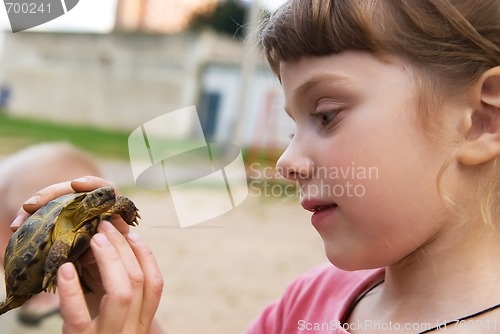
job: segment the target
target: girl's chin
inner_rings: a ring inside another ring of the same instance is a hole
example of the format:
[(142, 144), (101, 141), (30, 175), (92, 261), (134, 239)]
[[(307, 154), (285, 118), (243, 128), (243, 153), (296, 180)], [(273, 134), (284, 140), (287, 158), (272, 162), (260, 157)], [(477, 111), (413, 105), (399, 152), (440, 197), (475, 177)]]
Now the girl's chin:
[(348, 271), (365, 270), (381, 268), (387, 266), (386, 262), (380, 259), (376, 259), (370, 258), (370, 254), (366, 255), (359, 254), (359, 256), (352, 252), (347, 249), (340, 249), (325, 242), (325, 251), (327, 259), (336, 267), (343, 270)]

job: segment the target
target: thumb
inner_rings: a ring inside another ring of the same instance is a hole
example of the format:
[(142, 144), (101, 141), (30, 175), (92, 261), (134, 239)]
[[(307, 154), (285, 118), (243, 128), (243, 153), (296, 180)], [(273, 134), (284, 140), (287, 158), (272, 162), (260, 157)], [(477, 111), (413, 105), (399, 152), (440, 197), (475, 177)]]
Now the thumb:
[(71, 262), (66, 262), (58, 269), (57, 286), (59, 290), (61, 314), (64, 323), (63, 326), (63, 334), (76, 334), (89, 332), (91, 325), (91, 320), (83, 294), (78, 276), (75, 267)]

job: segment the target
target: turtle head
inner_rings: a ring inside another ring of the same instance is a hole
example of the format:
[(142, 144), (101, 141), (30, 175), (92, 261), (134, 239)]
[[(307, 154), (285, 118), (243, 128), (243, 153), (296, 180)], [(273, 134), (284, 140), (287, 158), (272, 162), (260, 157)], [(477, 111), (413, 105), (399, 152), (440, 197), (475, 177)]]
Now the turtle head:
[(97, 215), (106, 211), (115, 203), (116, 199), (115, 190), (111, 187), (102, 187), (88, 193), (87, 193), (81, 204), (83, 209), (87, 212), (93, 215)]

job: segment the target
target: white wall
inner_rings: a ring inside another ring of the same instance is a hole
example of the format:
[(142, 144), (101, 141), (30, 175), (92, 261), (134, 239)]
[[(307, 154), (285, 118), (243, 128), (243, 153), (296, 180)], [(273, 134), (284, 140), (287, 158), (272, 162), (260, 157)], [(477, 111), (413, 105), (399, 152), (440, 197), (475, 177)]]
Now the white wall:
[[(207, 31), (200, 35), (185, 33), (173, 35), (50, 33), (23, 32), (15, 34), (6, 34), (2, 57), (0, 82), (7, 82), (12, 88), (9, 112), (16, 115), (56, 121), (132, 130), (151, 119), (169, 112), (194, 104), (199, 108), (200, 94), (203, 90), (218, 91), (222, 97), (215, 139), (224, 140), (229, 139), (238, 118), (238, 103), (240, 96), (240, 70), (244, 49), (242, 41), (219, 36)], [(288, 136), (291, 131), (291, 123), (282, 110), (283, 104), (278, 82), (263, 63), (263, 57), (259, 57), (258, 69), (251, 83), (247, 98), (248, 108), (242, 118), (244, 122), (241, 139), (246, 144), (266, 145), (284, 145), (289, 141)], [(269, 102), (270, 95), (275, 97)]]

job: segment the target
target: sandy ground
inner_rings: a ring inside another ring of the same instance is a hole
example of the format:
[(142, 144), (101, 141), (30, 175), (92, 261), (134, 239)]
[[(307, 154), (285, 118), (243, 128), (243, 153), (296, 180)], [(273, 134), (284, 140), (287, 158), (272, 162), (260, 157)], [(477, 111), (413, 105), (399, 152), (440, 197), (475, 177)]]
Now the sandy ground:
[[(110, 162), (103, 162), (106, 177), (119, 184), (125, 193), (134, 200), (141, 211), (142, 218), (141, 225), (136, 230), (153, 249), (165, 279), (165, 288), (157, 315), (170, 334), (210, 334), (241, 333), (267, 303), (278, 297), (291, 279), (315, 265), (326, 261), (321, 239), (310, 223), (310, 215), (301, 208), (296, 198), (272, 198), (250, 194), (244, 202), (234, 210), (200, 225), (182, 229), (178, 225), (175, 210), (167, 192), (139, 190), (132, 183), (128, 166)], [(4, 316), (6, 320), (0, 318), (0, 333), (55, 333), (53, 325), (46, 324), (46, 330), (28, 330), (12, 325), (16, 318)], [(213, 195), (209, 189), (191, 189), (198, 195), (205, 191), (207, 198)], [(17, 329), (8, 332), (6, 322)], [(192, 210), (196, 210), (195, 202)]]
[(158, 212), (167, 200), (156, 195), (142, 194), (136, 198), (138, 203), (143, 209), (144, 223), (139, 232), (151, 246), (156, 254), (166, 281), (165, 291), (158, 315), (171, 333), (242, 333), (251, 320), (257, 315), (264, 305), (279, 296), (288, 282), (298, 274), (319, 263), (325, 261), (321, 240), (310, 225), (307, 213), (298, 208), (296, 201), (249, 197), (243, 204), (234, 210), (209, 222), (188, 229), (153, 227), (147, 225), (159, 222), (169, 222), (176, 217), (170, 212)]

